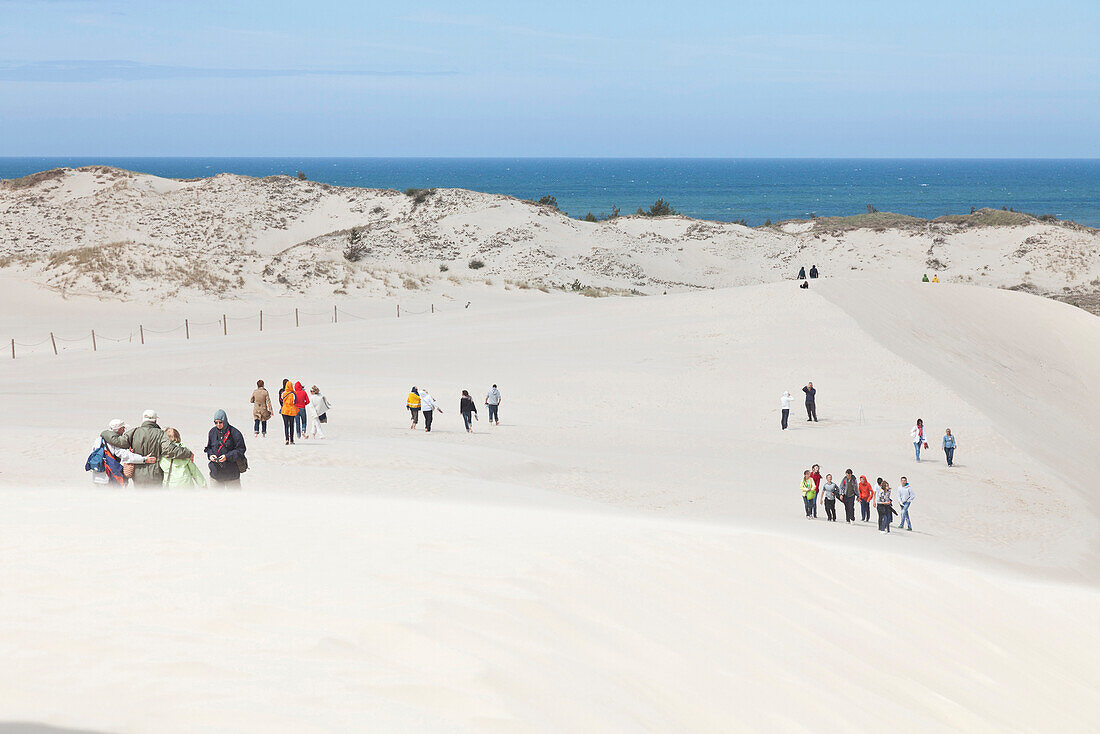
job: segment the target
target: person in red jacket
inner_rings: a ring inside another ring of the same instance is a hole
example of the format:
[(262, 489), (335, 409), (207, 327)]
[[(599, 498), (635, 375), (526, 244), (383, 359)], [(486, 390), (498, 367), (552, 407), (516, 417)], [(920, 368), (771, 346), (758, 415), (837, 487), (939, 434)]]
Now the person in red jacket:
[(820, 466), (814, 463), (810, 476), (814, 483), (815, 489), (817, 493), (818, 499), (814, 504), (813, 509), (813, 517), (817, 518), (817, 506), (821, 503), (823, 496), (820, 491), (820, 483), (822, 476), (820, 472)]
[(873, 490), (865, 475), (860, 475), (858, 490), (858, 497), (860, 504), (862, 521), (869, 522), (871, 513), (870, 510)]
[(296, 426), (296, 434), (298, 438), (302, 438), (302, 435), (306, 428), (307, 422), (305, 406), (309, 404), (310, 400), (307, 392), (300, 381), (294, 383), (293, 389), (295, 397), (295, 405), (298, 410)]

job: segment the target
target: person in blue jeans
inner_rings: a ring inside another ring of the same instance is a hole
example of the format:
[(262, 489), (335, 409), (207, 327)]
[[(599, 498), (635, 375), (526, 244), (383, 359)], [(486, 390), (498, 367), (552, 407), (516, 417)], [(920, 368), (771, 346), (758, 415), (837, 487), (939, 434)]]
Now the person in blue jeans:
[(875, 504), (878, 514), (879, 533), (890, 533), (890, 526), (893, 514), (892, 499), (888, 482), (882, 480), (875, 495)]
[(499, 406), (502, 401), (500, 392), (496, 384), (493, 384), (485, 399), (485, 405), (488, 406), (488, 418), (490, 423), (499, 426)]
[(908, 482), (906, 477), (901, 477), (901, 485), (898, 492), (898, 499), (901, 504), (901, 510), (899, 522), (899, 528), (904, 528), (908, 522), (908, 530), (912, 532), (912, 526), (909, 514), (909, 508), (915, 498), (915, 493), (912, 487)]
[(912, 437), (916, 457), (916, 461), (920, 462), (920, 453), (922, 446), (925, 441), (923, 423), (922, 419), (918, 418), (915, 425), (911, 430), (911, 439)]
[(953, 457), (956, 444), (956, 440), (952, 433), (951, 429), (947, 428), (944, 436), (942, 440), (942, 445), (946, 456), (947, 466), (949, 467), (953, 466)]

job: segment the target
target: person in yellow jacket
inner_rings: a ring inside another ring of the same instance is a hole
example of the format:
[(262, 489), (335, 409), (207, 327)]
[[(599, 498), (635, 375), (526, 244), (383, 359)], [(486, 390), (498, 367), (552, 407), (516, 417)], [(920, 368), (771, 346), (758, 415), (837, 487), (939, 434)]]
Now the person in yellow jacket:
[(933, 275), (932, 281), (931, 282), (935, 283), (939, 283), (938, 275)]
[(803, 498), (807, 519), (812, 519), (815, 506), (815, 500), (817, 492), (810, 470), (805, 470), (803, 479), (800, 486), (800, 492)]
[(294, 432), (296, 421), (296, 417), (299, 411), (296, 402), (296, 397), (293, 389), (285, 389), (281, 395), (281, 414), (283, 418), (285, 445), (290, 445), (294, 444)]
[(410, 429), (414, 429), (417, 427), (419, 414), (421, 405), (421, 399), (416, 386), (413, 386), (407, 398), (407, 407), (411, 414), (412, 420)]

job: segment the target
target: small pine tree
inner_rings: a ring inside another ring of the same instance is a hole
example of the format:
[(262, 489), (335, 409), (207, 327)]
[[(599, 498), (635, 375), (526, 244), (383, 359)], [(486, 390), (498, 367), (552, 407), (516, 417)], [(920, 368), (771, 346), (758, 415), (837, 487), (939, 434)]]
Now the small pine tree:
[(307, 180), (307, 177), (305, 173), (301, 171), (297, 171), (296, 176), (298, 180), (303, 180), (301, 181)]
[(583, 221), (588, 222), (597, 222), (598, 220), (596, 216), (591, 212), (589, 212), (584, 216)]

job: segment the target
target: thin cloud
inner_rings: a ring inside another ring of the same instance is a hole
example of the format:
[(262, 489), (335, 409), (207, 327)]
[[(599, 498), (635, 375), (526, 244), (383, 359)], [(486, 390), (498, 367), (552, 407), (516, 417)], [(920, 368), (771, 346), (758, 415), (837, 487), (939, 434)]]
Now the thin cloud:
[(388, 70), (345, 68), (262, 68), (195, 67), (178, 65), (163, 65), (121, 60), (49, 60), (29, 62), (0, 62), (0, 82), (67, 83), (90, 83), (108, 81), (134, 81), (188, 79), (243, 79), (312, 76), (341, 77), (421, 77), (458, 75), (454, 70)]

